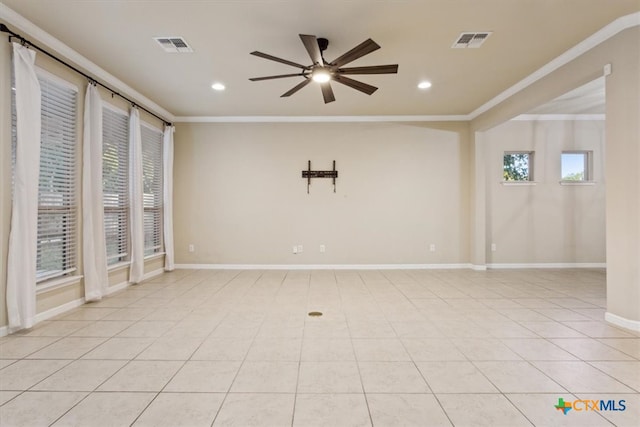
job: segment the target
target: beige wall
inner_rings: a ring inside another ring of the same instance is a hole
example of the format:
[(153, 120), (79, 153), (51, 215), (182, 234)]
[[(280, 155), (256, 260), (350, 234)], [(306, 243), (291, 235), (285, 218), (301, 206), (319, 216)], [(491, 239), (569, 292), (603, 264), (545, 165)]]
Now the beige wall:
[[(10, 84), (12, 45), (3, 41), (0, 45), (0, 102), (2, 107), (0, 117), (0, 204), (0, 328), (7, 324), (6, 302), (6, 270), (11, 211), (11, 176), (12, 172), (11, 159), (11, 95)], [(84, 96), (86, 89), (86, 79), (40, 53), (36, 53), (36, 65), (48, 72), (78, 87), (77, 139), (78, 143), (77, 154), (77, 170), (78, 196), (76, 200), (80, 201), (81, 166), (82, 152), (81, 145)], [(81, 279), (61, 288), (57, 288), (37, 293), (37, 314), (52, 310), (83, 297), (84, 293), (83, 283)], [(128, 270), (119, 269), (110, 272), (109, 285), (119, 285), (128, 280)], [(103, 100), (127, 111), (129, 107), (128, 103), (117, 97), (112, 98), (109, 92), (101, 90)], [(79, 220), (78, 239), (78, 274), (81, 275), (83, 271), (81, 232), (82, 224)], [(145, 263), (145, 272), (149, 273), (162, 268), (163, 258), (150, 260)], [(141, 119), (156, 126), (161, 127), (161, 123), (151, 116), (142, 111)], [(82, 212), (79, 208), (78, 219), (82, 219)]]
[[(640, 72), (640, 28), (636, 26), (621, 32), (602, 43), (471, 121), (472, 145), (476, 146), (483, 137), (482, 132), (603, 75), (603, 66), (611, 63), (613, 72), (606, 79), (606, 165), (605, 169), (606, 193), (607, 310), (611, 319), (621, 318), (620, 322), (640, 330), (640, 174), (637, 167), (640, 162)], [(471, 247), (477, 252), (476, 242), (484, 237), (481, 233), (474, 233)], [(483, 184), (476, 180), (472, 188), (474, 195), (482, 191)], [(484, 214), (474, 209), (474, 218)]]
[(607, 102), (606, 109), (607, 159), (606, 166), (607, 188), (607, 203), (606, 207), (607, 223), (607, 311), (616, 316), (636, 322), (636, 329), (640, 331), (640, 137), (640, 28), (636, 27), (622, 35), (618, 43), (613, 43), (609, 54), (612, 59), (613, 73), (607, 78), (606, 85)]
[[(509, 121), (486, 132), (484, 140), (488, 148), (485, 153), (486, 175), (487, 234), (485, 251), (488, 263), (605, 263), (604, 121)], [(561, 153), (566, 150), (584, 150), (592, 152), (594, 185), (560, 185)], [(502, 163), (504, 151), (534, 151), (533, 174), (536, 185), (509, 185), (502, 182)], [(491, 251), (491, 243), (496, 244), (496, 252)]]
[[(466, 123), (287, 123), (205, 124), (178, 124), (175, 144), (174, 223), (176, 262), (180, 264), (409, 264), (468, 263), (468, 135)], [(330, 179), (313, 179), (309, 195), (301, 171), (307, 167), (307, 160), (311, 160), (313, 170), (331, 169), (332, 160), (336, 160), (339, 173), (337, 192), (333, 193)], [(303, 245), (304, 252), (296, 255), (292, 253), (292, 245)], [(187, 252), (188, 244), (195, 245), (195, 253)], [(320, 244), (326, 245), (326, 253), (319, 253)], [(436, 244), (436, 252), (428, 251), (431, 243)]]

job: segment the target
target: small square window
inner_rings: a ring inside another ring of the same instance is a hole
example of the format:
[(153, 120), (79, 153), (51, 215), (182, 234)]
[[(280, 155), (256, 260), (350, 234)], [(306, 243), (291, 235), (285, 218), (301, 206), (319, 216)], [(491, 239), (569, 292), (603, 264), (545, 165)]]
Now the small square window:
[(564, 151), (561, 156), (561, 181), (577, 182), (590, 181), (591, 179), (591, 152), (587, 151)]
[(533, 152), (505, 152), (503, 159), (503, 177), (504, 181), (533, 181)]

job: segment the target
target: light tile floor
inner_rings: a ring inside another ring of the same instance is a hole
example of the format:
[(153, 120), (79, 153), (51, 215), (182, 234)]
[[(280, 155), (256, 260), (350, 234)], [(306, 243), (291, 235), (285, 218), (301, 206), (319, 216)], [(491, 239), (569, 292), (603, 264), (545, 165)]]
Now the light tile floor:
[[(335, 426), (432, 426), (605, 425), (640, 426), (640, 335), (604, 323), (605, 272), (601, 270), (437, 271), (245, 271), (181, 270), (163, 275), (40, 324), (33, 329), (0, 339), (0, 424), (4, 426)], [(626, 401), (626, 411), (570, 411), (566, 416), (554, 408), (561, 396), (566, 401), (581, 399)], [(309, 311), (322, 311), (322, 317), (308, 317)]]

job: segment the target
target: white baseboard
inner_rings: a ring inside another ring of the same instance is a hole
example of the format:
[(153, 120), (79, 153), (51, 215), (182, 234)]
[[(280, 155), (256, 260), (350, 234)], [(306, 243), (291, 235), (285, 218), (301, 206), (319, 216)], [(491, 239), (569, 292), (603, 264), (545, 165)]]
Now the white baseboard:
[(556, 269), (601, 268), (606, 268), (606, 263), (490, 263), (485, 266), (490, 269)]
[(4, 326), (0, 327), (0, 337), (3, 337), (8, 335), (8, 326)]
[(422, 269), (466, 269), (471, 268), (470, 264), (330, 264), (298, 264), (288, 265), (266, 264), (176, 264), (175, 269), (219, 269), (242, 270), (401, 270), (405, 269), (409, 270)]
[[(125, 289), (134, 284), (128, 281), (124, 281), (120, 283), (109, 287), (108, 291), (107, 291), (106, 295), (110, 295), (117, 292)], [(144, 274), (142, 280), (143, 281), (151, 279), (164, 273), (164, 269), (161, 268)]]
[(610, 323), (617, 326), (637, 332), (640, 332), (640, 321), (635, 320), (627, 319), (623, 317), (612, 314), (613, 313), (605, 312), (605, 320)]
[(220, 269), (243, 270), (388, 270), (405, 269), (409, 270), (422, 269), (471, 269), (475, 271), (484, 271), (488, 269), (560, 269), (583, 268), (606, 268), (606, 263), (500, 263), (481, 265), (461, 263), (457, 264), (295, 264), (291, 265), (269, 264), (176, 264), (175, 269)]
[(86, 302), (84, 298), (80, 298), (61, 305), (40, 313), (36, 314), (35, 319), (34, 318), (36, 324), (43, 321), (64, 313), (69, 311), (82, 305)]
[(155, 270), (144, 274), (143, 277), (142, 281), (151, 279), (164, 273), (164, 269), (162, 268)]
[(131, 285), (131, 283), (127, 281), (125, 281), (118, 284), (111, 286), (109, 286), (105, 295), (107, 296), (122, 290), (125, 289)]

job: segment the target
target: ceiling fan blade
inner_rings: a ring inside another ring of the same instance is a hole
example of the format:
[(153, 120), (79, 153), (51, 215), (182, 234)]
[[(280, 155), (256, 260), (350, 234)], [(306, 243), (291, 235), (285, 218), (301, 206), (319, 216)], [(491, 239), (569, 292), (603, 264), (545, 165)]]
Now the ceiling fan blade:
[(305, 76), (308, 74), (302, 73), (296, 73), (292, 74), (276, 75), (270, 76), (251, 78), (248, 80), (252, 81), (260, 81), (274, 79), (284, 78), (300, 76)]
[(360, 91), (369, 95), (375, 92), (378, 88), (362, 82), (357, 81), (339, 74), (333, 75), (333, 80)]
[(359, 58), (380, 48), (380, 46), (371, 39), (366, 40), (357, 46), (336, 59), (330, 64), (339, 67), (346, 64), (351, 62)]
[(258, 51), (254, 51), (249, 54), (260, 57), (266, 59), (281, 63), (295, 67), (303, 69), (309, 69), (311, 67), (306, 66), (290, 61), (280, 58), (267, 54)]
[(325, 104), (335, 101), (335, 97), (331, 86), (329, 82), (325, 82), (327, 83), (322, 83), (321, 86), (323, 96)]
[(398, 64), (393, 64), (391, 65), (365, 66), (361, 67), (354, 67), (344, 68), (338, 69), (338, 73), (343, 74), (394, 74), (398, 72)]
[(283, 97), (288, 97), (295, 93), (304, 87), (312, 81), (312, 80), (308, 78), (304, 78), (306, 79), (300, 83), (282, 95), (280, 96)]
[(314, 64), (324, 65), (324, 61), (323, 61), (321, 53), (316, 36), (312, 35), (308, 35), (300, 34), (299, 36), (303, 43), (311, 59)]

